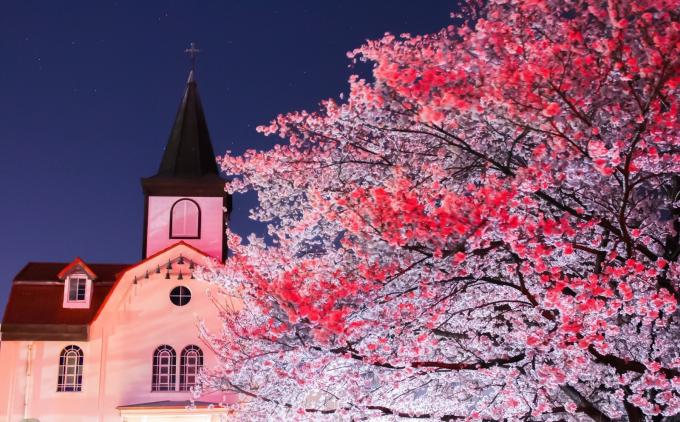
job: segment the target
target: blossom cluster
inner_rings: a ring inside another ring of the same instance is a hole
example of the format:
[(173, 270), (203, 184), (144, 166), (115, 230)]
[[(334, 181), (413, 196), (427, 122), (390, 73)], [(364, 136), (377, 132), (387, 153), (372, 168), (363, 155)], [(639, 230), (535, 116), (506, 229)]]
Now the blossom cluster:
[(230, 389), (243, 395), (238, 412), (244, 419), (353, 420), (365, 418), (580, 420), (635, 420), (680, 414), (680, 262), (680, 3), (676, 0), (491, 0), (482, 4), (469, 0), (453, 25), (428, 35), (388, 34), (349, 53), (350, 60), (373, 63), (373, 80), (351, 77), (348, 99), (322, 101), (320, 111), (283, 114), (259, 131), (284, 139), (275, 149), (223, 157), (222, 169), (235, 178), (226, 186), (231, 192), (256, 191), (260, 202), (252, 217), (267, 224), (274, 244), (230, 234), (232, 255), (225, 265), (199, 274), (239, 300), (240, 306), (223, 310), (223, 330), (202, 333), (219, 355), (220, 365), (202, 375), (201, 390)]

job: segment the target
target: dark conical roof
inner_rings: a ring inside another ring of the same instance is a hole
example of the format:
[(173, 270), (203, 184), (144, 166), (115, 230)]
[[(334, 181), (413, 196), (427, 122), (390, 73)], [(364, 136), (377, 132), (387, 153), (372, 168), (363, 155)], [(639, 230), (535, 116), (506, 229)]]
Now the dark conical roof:
[(167, 144), (162, 159), (158, 172), (156, 176), (165, 177), (188, 178), (219, 174), (207, 126), (205, 117), (193, 71), (191, 71), (188, 78), (185, 91)]
[(142, 179), (142, 187), (146, 195), (159, 195), (220, 196), (224, 195), (224, 187), (225, 181), (220, 177), (215, 155), (212, 146), (203, 109), (193, 71), (190, 71), (183, 97), (178, 111), (157, 173), (150, 177)]

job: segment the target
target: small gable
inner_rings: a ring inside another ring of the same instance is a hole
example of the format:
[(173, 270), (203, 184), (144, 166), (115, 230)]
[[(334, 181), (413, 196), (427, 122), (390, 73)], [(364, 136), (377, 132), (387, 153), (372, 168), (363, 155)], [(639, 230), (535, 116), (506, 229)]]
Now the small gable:
[(74, 273), (83, 274), (87, 276), (90, 280), (94, 280), (97, 276), (95, 272), (77, 256), (76, 259), (66, 266), (59, 272), (57, 276), (60, 280), (64, 280), (70, 275)]
[(93, 291), (93, 282), (97, 277), (96, 273), (86, 264), (80, 258), (76, 258), (75, 260), (63, 268), (59, 273), (58, 278), (64, 282), (63, 299), (62, 306), (65, 308), (71, 308), (78, 309), (89, 308)]

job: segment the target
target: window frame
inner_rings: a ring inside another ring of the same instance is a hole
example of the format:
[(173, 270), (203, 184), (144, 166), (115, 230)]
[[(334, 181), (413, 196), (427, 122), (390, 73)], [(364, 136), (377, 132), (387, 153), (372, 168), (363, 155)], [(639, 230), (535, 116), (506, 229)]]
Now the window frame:
[[(171, 289), (168, 295), (171, 303), (177, 307), (184, 307), (190, 303), (193, 295), (191, 289), (184, 285), (177, 285)], [(184, 289), (188, 291), (188, 295), (182, 295), (181, 293), (178, 295), (173, 295), (173, 292), (177, 289)], [(179, 297), (180, 303), (176, 303), (173, 301), (173, 297)], [(187, 298), (185, 302), (181, 304), (181, 298)]]
[[(93, 281), (87, 274), (80, 272), (75, 272), (67, 276), (64, 280), (64, 293), (62, 307), (65, 308), (71, 308), (80, 309), (89, 308), (92, 294), (93, 285)], [(71, 284), (81, 282), (79, 281), (84, 280), (84, 297), (82, 300), (78, 299), (77, 290), (76, 291), (76, 299), (72, 300), (70, 295), (71, 293)]]
[[(199, 346), (191, 344), (193, 345), (187, 345), (182, 351), (180, 355), (180, 368), (179, 387), (179, 391), (190, 391), (191, 388), (196, 385), (196, 379), (203, 366), (203, 361), (204, 361), (202, 349)], [(189, 365), (187, 361), (190, 353), (195, 353), (196, 363), (197, 364)], [(194, 382), (190, 384), (187, 380), (188, 376), (194, 376)], [(190, 375), (187, 370), (191, 368), (195, 371)]]
[[(71, 303), (79, 303), (86, 302), (87, 298), (87, 279), (85, 276), (76, 275), (68, 277), (68, 285), (67, 289), (68, 291), (68, 296), (67, 301)], [(70, 297), (73, 290), (73, 285), (77, 283), (80, 284), (82, 281), (82, 299), (78, 298), (80, 291), (80, 285), (76, 286), (75, 293), (75, 298)]]
[[(190, 198), (181, 198), (174, 202), (170, 209), (169, 222), (169, 239), (201, 239), (202, 215), (202, 211), (200, 205), (194, 200)], [(173, 230), (174, 214), (176, 205), (184, 201), (188, 201), (194, 204), (197, 210), (197, 232), (195, 236), (174, 235)]]
[[(67, 345), (61, 350), (59, 357), (59, 361), (57, 383), (57, 392), (82, 392), (83, 386), (84, 355), (82, 349), (76, 345)], [(76, 360), (74, 364), (69, 364), (67, 360), (73, 356)], [(68, 373), (68, 368), (74, 368), (73, 374)], [(68, 377), (73, 377), (73, 382), (67, 382)]]
[[(177, 362), (175, 349), (172, 346), (165, 344), (159, 346), (154, 350), (152, 364), (152, 376), (151, 391), (156, 392), (177, 391)], [(161, 374), (161, 368), (167, 367), (168, 371), (167, 375), (169, 378), (168, 382), (164, 383), (160, 383), (160, 377), (166, 374)], [(169, 356), (168, 359), (168, 364), (164, 365), (159, 360), (163, 357), (159, 354), (167, 352)]]

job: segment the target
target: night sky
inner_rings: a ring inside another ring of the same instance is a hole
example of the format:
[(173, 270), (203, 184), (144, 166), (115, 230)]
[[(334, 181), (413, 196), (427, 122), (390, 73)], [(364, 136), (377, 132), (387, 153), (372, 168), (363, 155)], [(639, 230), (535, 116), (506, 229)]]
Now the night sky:
[[(29, 261), (70, 261), (78, 256), (89, 262), (134, 263), (141, 258), (143, 199), (139, 179), (156, 172), (183, 90), (190, 63), (182, 51), (194, 40), (202, 51), (198, 59), (197, 79), (216, 155), (230, 150), (237, 154), (248, 148), (268, 149), (274, 141), (255, 132), (255, 127), (284, 112), (317, 108), (319, 100), (346, 92), (348, 75), (358, 72), (367, 73), (367, 68), (349, 68), (346, 52), (385, 32), (430, 33), (451, 23), (449, 16), (456, 4), (453, 0), (273, 1), (16, 1), (5, 1), (0, 16), (0, 84), (4, 93), (0, 97), (0, 174), (2, 201), (0, 208), (0, 309), (4, 309), (12, 278)], [(231, 225), (240, 234), (261, 231), (247, 216), (254, 204), (252, 197), (235, 196)]]

